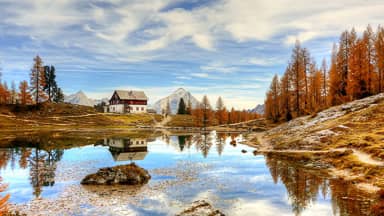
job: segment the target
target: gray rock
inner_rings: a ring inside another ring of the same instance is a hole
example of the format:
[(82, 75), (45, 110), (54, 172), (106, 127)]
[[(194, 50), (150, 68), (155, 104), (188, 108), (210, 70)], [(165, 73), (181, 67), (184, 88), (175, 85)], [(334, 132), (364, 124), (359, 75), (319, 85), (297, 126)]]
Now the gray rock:
[(91, 174), (86, 176), (81, 182), (81, 184), (90, 185), (114, 185), (118, 184), (125, 185), (142, 185), (147, 183), (151, 177), (148, 172), (148, 171), (138, 166), (134, 163), (126, 165), (121, 165), (109, 168), (103, 168), (99, 169), (97, 173)]
[(194, 202), (193, 202), (190, 207), (189, 207), (180, 213), (175, 216), (226, 216), (221, 212), (213, 208), (212, 205), (207, 202), (203, 200), (199, 200)]

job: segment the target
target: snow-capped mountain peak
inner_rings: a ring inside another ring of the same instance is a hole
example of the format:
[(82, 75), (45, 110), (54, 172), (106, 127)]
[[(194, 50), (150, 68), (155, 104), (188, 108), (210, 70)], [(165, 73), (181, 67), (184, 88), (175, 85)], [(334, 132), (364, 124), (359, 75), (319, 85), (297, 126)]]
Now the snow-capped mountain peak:
[(93, 106), (95, 105), (95, 101), (92, 99), (88, 98), (84, 92), (80, 90), (77, 93), (69, 95), (64, 97), (64, 101), (68, 103), (81, 105), (88, 106)]
[(259, 104), (254, 108), (249, 111), (255, 113), (262, 115), (263, 115), (265, 110), (263, 109), (265, 109), (264, 104)]
[(168, 102), (170, 103), (171, 111), (174, 115), (177, 111), (178, 107), (181, 97), (185, 102), (187, 104), (188, 104), (190, 100), (192, 107), (196, 107), (196, 105), (200, 103), (199, 102), (196, 98), (192, 96), (190, 92), (189, 92), (183, 88), (179, 88), (167, 97), (163, 98), (158, 101), (153, 105), (153, 109), (155, 109), (157, 113), (161, 113), (164, 108), (165, 110), (166, 105)]

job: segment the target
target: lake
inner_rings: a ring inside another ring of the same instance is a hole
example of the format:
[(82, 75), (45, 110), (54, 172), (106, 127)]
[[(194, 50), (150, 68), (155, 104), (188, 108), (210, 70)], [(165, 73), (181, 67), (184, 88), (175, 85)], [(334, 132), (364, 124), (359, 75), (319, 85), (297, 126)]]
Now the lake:
[[(187, 207), (195, 200), (206, 200), (227, 215), (368, 215), (371, 203), (369, 196), (355, 190), (353, 184), (324, 175), (320, 171), (298, 166), (293, 162), (269, 155), (254, 155), (254, 148), (245, 145), (243, 134), (220, 134), (213, 131), (205, 134), (163, 134), (154, 132), (123, 134), (90, 134), (74, 137), (70, 135), (53, 132), (40, 134), (9, 137), (0, 141), (0, 175), (8, 186), (7, 191), (11, 196), (9, 201), (12, 205), (12, 209), (16, 208), (33, 215), (174, 215)], [(141, 187), (125, 186), (81, 186), (80, 181), (88, 174), (96, 172), (99, 168), (123, 164), (127, 164), (133, 162), (148, 170), (152, 177), (149, 183)]]

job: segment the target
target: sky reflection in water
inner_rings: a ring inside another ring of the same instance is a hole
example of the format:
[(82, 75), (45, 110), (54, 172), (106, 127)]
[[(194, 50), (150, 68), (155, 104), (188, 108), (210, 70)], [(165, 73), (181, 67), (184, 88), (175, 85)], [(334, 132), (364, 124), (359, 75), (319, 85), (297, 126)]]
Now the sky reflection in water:
[[(89, 193), (93, 194), (92, 189), (85, 189), (78, 184), (84, 176), (92, 172), (96, 172), (98, 168), (129, 163), (131, 158), (140, 166), (148, 170), (152, 176), (151, 182), (140, 191), (149, 191), (148, 195), (136, 196), (143, 192), (134, 192), (129, 198), (137, 196), (136, 202), (116, 204), (115, 199), (119, 199), (125, 194), (113, 195), (107, 195), (100, 193), (100, 201), (106, 202), (104, 207), (97, 206), (91, 203), (78, 203), (78, 212), (72, 212), (77, 215), (91, 215), (97, 212), (107, 215), (121, 215), (116, 212), (138, 215), (173, 215), (195, 200), (203, 199), (208, 200), (217, 208), (229, 215), (304, 215), (365, 215), (366, 202), (353, 202), (342, 200), (346, 196), (351, 196), (350, 187), (333, 179), (327, 179), (312, 172), (295, 166), (278, 158), (259, 156), (253, 156), (253, 148), (240, 144), (243, 140), (241, 135), (228, 135), (212, 133), (202, 136), (198, 134), (179, 136), (169, 136), (165, 135), (149, 137), (144, 136), (126, 137), (116, 136), (97, 141), (96, 145), (89, 145), (61, 150), (44, 148), (38, 149), (31, 146), (0, 149), (1, 159), (0, 174), (9, 185), (7, 192), (11, 194), (10, 202), (23, 205), (37, 197), (54, 200), (63, 195), (67, 187), (75, 186), (81, 195)], [(154, 190), (160, 188), (163, 183), (165, 188)], [(110, 206), (109, 200), (114, 204)], [(73, 199), (74, 205), (77, 199)], [(241, 152), (246, 149), (246, 153)]]

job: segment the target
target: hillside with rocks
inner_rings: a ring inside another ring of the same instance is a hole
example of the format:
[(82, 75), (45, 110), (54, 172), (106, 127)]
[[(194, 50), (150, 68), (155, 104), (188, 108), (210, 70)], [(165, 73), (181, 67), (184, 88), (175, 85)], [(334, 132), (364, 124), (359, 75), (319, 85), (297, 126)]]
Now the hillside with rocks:
[(291, 161), (295, 161), (308, 167), (317, 168), (326, 168), (330, 174), (353, 182), (363, 189), (370, 191), (375, 191), (384, 186), (384, 93), (376, 95), (341, 105), (332, 107), (316, 114), (297, 118), (278, 126), (263, 133), (253, 134), (249, 136), (250, 142), (257, 146), (259, 152), (263, 152), (269, 154), (276, 154), (286, 157)]
[(367, 129), (377, 130), (384, 129), (384, 93), (337, 106), (335, 106), (311, 116), (306, 116), (297, 118), (290, 121), (268, 131), (266, 135), (270, 140), (274, 148), (309, 149), (326, 147), (334, 139), (340, 136), (351, 135), (358, 129), (369, 130)]

